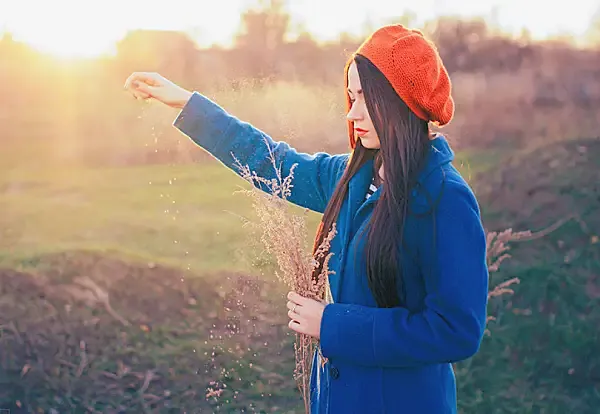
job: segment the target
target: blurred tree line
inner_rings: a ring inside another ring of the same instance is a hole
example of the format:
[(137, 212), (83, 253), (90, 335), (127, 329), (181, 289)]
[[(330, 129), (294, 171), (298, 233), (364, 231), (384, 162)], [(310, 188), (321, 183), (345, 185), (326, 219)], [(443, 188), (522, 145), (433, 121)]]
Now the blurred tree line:
[[(305, 31), (290, 39), (290, 19), (282, 0), (270, 0), (264, 8), (247, 10), (241, 17), (241, 26), (231, 49), (218, 48), (200, 49), (185, 34), (176, 32), (135, 31), (128, 34), (118, 45), (117, 65), (124, 73), (144, 67), (171, 74), (182, 79), (190, 79), (199, 84), (206, 82), (213, 83), (215, 78), (231, 81), (243, 79), (295, 80), (308, 83), (340, 83), (341, 68), (363, 39), (343, 32), (336, 42), (319, 42)], [(586, 84), (595, 77), (600, 47), (600, 13), (590, 27), (588, 36), (590, 47), (582, 50), (572, 47), (566, 39), (556, 39), (543, 42), (531, 42), (526, 30), (518, 39), (505, 36), (496, 30), (492, 30), (483, 19), (462, 20), (452, 17), (443, 17), (427, 23), (421, 29), (437, 45), (449, 72), (494, 74), (536, 68), (540, 76), (567, 77), (577, 74), (579, 83)], [(410, 25), (416, 17), (408, 14), (389, 19), (388, 23), (401, 23)], [(583, 102), (600, 97), (586, 95), (586, 91), (579, 91), (572, 97)]]

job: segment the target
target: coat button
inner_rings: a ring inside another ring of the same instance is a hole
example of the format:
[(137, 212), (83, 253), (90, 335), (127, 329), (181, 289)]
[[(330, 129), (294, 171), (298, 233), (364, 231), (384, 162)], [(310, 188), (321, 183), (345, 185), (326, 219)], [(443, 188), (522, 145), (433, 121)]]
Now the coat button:
[(337, 367), (333, 366), (331, 366), (330, 369), (330, 373), (332, 378), (334, 379), (338, 379), (340, 374), (339, 373), (339, 369)]

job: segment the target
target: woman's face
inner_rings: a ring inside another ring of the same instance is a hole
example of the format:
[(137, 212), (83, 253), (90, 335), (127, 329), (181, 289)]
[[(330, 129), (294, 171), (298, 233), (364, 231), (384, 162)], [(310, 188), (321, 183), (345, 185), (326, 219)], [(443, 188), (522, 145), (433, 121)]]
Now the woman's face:
[(380, 142), (367, 109), (356, 64), (355, 62), (352, 62), (348, 70), (348, 92), (352, 105), (350, 110), (347, 115), (347, 120), (354, 122), (354, 131), (356, 139), (360, 139), (362, 146), (368, 149), (380, 149)]

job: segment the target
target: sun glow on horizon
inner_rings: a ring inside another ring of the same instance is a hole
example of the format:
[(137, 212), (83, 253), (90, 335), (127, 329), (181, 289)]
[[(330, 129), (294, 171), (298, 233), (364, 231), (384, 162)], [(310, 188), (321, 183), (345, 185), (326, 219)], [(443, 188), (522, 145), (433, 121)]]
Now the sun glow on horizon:
[(14, 35), (15, 40), (22, 41), (31, 47), (42, 53), (51, 55), (56, 58), (67, 59), (94, 58), (113, 53), (115, 44), (118, 39), (105, 39), (100, 34), (95, 36), (74, 36), (70, 34), (55, 33), (51, 36), (37, 36), (34, 34), (26, 33), (20, 36)]
[[(126, 32), (118, 20), (110, 16), (109, 9), (91, 5), (84, 2), (68, 2), (59, 0), (51, 2), (38, 2), (23, 0), (12, 1), (8, 8), (8, 16), (4, 24), (15, 40), (23, 42), (43, 53), (47, 53), (60, 58), (77, 58), (96, 57), (111, 51), (116, 41)], [(106, 25), (111, 20), (110, 26)]]
[(0, 14), (0, 29), (10, 33), (16, 41), (21, 41), (42, 52), (61, 58), (91, 58), (113, 53), (117, 42), (129, 32), (138, 29), (187, 31), (201, 44), (206, 42), (225, 44), (233, 39), (234, 30), (239, 24), (239, 14), (236, 9), (243, 10), (244, 0), (231, 0), (211, 5), (210, 11), (202, 13), (198, 2), (187, 0), (172, 0), (170, 4), (164, 1), (142, 0), (106, 0), (102, 2), (85, 2), (73, 0), (54, 0), (50, 2), (42, 2), (34, 0), (13, 0), (8, 7), (7, 13), (3, 10)]

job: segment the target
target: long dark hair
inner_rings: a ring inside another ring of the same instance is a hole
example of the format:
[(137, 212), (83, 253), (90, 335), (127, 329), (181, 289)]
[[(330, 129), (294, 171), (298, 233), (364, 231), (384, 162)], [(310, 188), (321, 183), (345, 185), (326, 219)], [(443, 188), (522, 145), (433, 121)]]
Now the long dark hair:
[[(395, 91), (385, 76), (364, 56), (356, 54), (347, 64), (345, 70), (345, 86), (348, 112), (352, 106), (347, 92), (348, 80), (348, 70), (352, 62), (356, 62), (366, 105), (381, 144), (380, 149), (374, 150), (363, 147), (360, 141), (355, 139), (353, 122), (348, 121), (348, 133), (352, 150), (348, 164), (326, 208), (315, 239), (314, 252), (321, 243), (338, 216), (343, 202), (347, 194), (350, 178), (369, 160), (375, 158), (375, 175), (383, 161), (385, 184), (368, 226), (368, 237), (366, 245), (366, 258), (368, 285), (379, 307), (391, 307), (400, 306), (405, 302), (401, 259), (399, 246), (403, 244), (404, 223), (408, 212), (408, 199), (418, 171), (422, 166), (428, 150), (430, 137), (429, 124), (415, 115)], [(322, 261), (314, 272), (315, 277), (322, 268)]]

